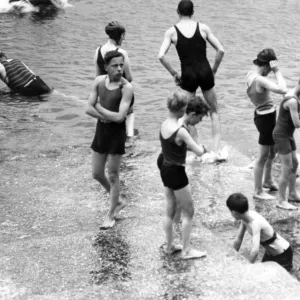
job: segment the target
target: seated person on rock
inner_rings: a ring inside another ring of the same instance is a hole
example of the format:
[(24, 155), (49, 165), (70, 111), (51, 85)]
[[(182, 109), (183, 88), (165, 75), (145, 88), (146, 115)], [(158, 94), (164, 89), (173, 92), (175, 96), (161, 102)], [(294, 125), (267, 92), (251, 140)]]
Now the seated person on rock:
[(18, 59), (8, 59), (4, 52), (0, 51), (0, 79), (14, 92), (22, 94), (26, 96), (35, 96), (49, 93), (52, 91), (40, 77), (35, 75), (23, 62)]
[(250, 254), (249, 260), (252, 264), (256, 261), (259, 251), (259, 246), (262, 245), (266, 250), (261, 262), (272, 261), (276, 262), (289, 271), (293, 269), (293, 251), (289, 242), (287, 241), (277, 233), (274, 230), (267, 220), (257, 212), (249, 209), (248, 199), (242, 193), (233, 193), (227, 198), (226, 204), (234, 218), (241, 221), (237, 237), (234, 243), (234, 250), (239, 251), (246, 229), (252, 237), (252, 247)]

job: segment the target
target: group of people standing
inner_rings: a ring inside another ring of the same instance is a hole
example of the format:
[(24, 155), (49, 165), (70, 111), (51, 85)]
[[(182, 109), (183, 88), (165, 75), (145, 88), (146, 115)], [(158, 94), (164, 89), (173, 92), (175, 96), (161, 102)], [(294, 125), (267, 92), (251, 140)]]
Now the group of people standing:
[[(157, 161), (167, 200), (167, 210), (164, 225), (166, 240), (163, 250), (169, 255), (180, 250), (182, 259), (206, 257), (206, 253), (192, 248), (190, 242), (194, 209), (188, 178), (185, 171), (186, 150), (192, 150), (196, 155), (201, 156), (208, 151), (205, 146), (199, 144), (197, 133), (194, 126), (209, 114), (212, 120), (212, 130), (214, 142), (213, 153), (217, 159), (221, 159), (221, 132), (214, 78), (224, 54), (224, 48), (207, 25), (192, 20), (194, 9), (193, 2), (189, 0), (180, 0), (177, 10), (180, 19), (179, 23), (167, 30), (159, 52), (159, 60), (174, 78), (175, 83), (182, 88), (172, 93), (167, 100), (169, 115), (161, 126), (159, 136), (162, 150)], [(125, 37), (125, 29), (119, 22), (111, 22), (104, 28), (110, 39), (106, 44), (97, 48), (94, 59), (96, 70), (96, 77), (86, 111), (87, 114), (98, 119), (96, 131), (92, 146), (93, 152), (92, 156), (93, 176), (106, 190), (110, 196), (110, 209), (100, 229), (114, 227), (116, 215), (125, 207), (125, 201), (119, 197), (119, 172), (122, 156), (125, 152), (126, 128), (126, 119), (130, 118), (134, 96), (131, 82), (133, 78), (127, 52), (120, 47)], [(292, 91), (287, 91), (284, 79), (279, 70), (277, 59), (273, 49), (266, 49), (259, 53), (254, 62), (256, 68), (247, 75), (247, 94), (255, 106), (254, 122), (259, 132), (259, 155), (254, 168), (255, 182), (254, 197), (261, 199), (268, 199), (272, 196), (263, 191), (263, 187), (274, 191), (278, 188), (271, 176), (272, 164), (276, 151), (279, 155), (283, 166), (283, 171), (279, 185), (279, 202), (278, 207), (286, 209), (295, 209), (288, 201), (300, 201), (295, 189), (297, 163), (295, 143), (293, 136), (294, 128), (300, 127), (298, 98), (300, 91), (299, 83)], [(245, 231), (248, 230), (253, 237), (253, 250), (249, 261), (254, 262), (257, 256), (260, 242), (267, 250), (263, 261), (272, 260), (277, 261), (288, 269), (292, 268), (292, 250), (288, 242), (275, 233), (271, 225), (260, 214), (249, 210), (248, 201), (243, 194), (235, 193), (228, 198), (226, 203), (235, 219), (241, 220), (241, 225), (234, 249), (239, 250)], [(172, 43), (175, 45), (181, 64), (181, 76), (176, 72), (165, 57)], [(173, 241), (173, 226), (175, 221), (180, 219), (182, 214), (182, 245), (175, 245)], [(280, 106), (278, 119), (276, 123), (276, 110), (269, 91), (286, 95)], [(207, 41), (217, 51), (212, 69), (207, 59), (206, 52)], [(277, 84), (266, 77), (271, 72), (275, 73)], [(196, 95), (197, 87), (201, 88), (204, 99)], [(287, 185), (289, 186), (289, 198), (285, 197)], [(133, 132), (128, 127), (127, 132)], [(107, 167), (107, 176), (104, 172)]]

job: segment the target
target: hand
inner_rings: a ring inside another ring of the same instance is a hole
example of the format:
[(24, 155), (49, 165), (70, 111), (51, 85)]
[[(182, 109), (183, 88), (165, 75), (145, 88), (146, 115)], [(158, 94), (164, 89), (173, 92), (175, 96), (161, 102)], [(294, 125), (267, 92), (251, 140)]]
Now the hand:
[(203, 145), (202, 146), (203, 150), (203, 154), (204, 154), (208, 152), (206, 147)]
[(174, 77), (175, 84), (178, 86), (180, 85), (181, 81), (181, 80), (180, 76), (176, 73), (173, 77)]
[(276, 60), (272, 60), (274, 61), (270, 61), (269, 63), (271, 70), (275, 73), (279, 71), (278, 61)]

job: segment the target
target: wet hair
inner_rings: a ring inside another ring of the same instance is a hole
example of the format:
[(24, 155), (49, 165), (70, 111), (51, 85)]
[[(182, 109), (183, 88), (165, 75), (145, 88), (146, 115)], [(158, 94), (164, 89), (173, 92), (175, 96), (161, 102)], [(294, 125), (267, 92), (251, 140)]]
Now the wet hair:
[(209, 111), (210, 111), (210, 108), (206, 102), (199, 96), (196, 96), (190, 100), (187, 106), (187, 108), (186, 113), (188, 114), (194, 112), (197, 114), (195, 115), (204, 114), (207, 116)]
[(265, 49), (264, 49), (260, 52), (258, 54), (256, 59), (254, 60), (253, 61), (254, 64), (258, 66), (269, 66), (269, 62), (273, 60), (277, 60), (276, 54), (272, 48), (267, 48)]
[(248, 211), (249, 207), (248, 200), (245, 195), (244, 195), (241, 193), (232, 193), (228, 198), (226, 202), (226, 204), (230, 211), (233, 211), (243, 214)]
[(177, 9), (177, 13), (182, 16), (186, 16), (191, 17), (194, 13), (194, 6), (192, 1), (188, 0), (181, 0), (178, 5)]
[(167, 102), (167, 106), (170, 112), (171, 112), (175, 113), (181, 111), (179, 110), (186, 106), (187, 106), (189, 101), (188, 97), (186, 93), (182, 91), (175, 91), (168, 97)]
[(114, 51), (109, 51), (105, 54), (104, 59), (104, 64), (107, 65), (109, 64), (112, 59), (118, 57), (122, 57), (124, 60), (124, 55), (120, 52), (116, 50), (112, 50)]
[(120, 40), (123, 33), (125, 33), (125, 27), (120, 23), (116, 21), (112, 21), (106, 25), (105, 30), (106, 34), (110, 37), (109, 38), (114, 40), (118, 43)]

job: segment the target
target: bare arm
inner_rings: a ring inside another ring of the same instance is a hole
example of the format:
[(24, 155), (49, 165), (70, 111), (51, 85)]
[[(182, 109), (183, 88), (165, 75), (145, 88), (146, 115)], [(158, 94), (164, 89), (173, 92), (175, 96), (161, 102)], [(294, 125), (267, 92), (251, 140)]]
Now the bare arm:
[(294, 98), (292, 98), (288, 100), (284, 104), (286, 109), (287, 107), (290, 111), (291, 116), (293, 123), (296, 128), (299, 128), (300, 126), (300, 122), (298, 110), (298, 104), (296, 99)]
[(108, 120), (113, 122), (120, 123), (124, 121), (126, 117), (131, 101), (133, 93), (133, 89), (131, 84), (129, 83), (128, 83), (123, 86), (122, 91), (122, 98), (120, 103), (119, 110), (118, 112), (114, 112), (106, 109), (101, 106), (100, 103), (96, 103), (95, 107), (96, 107), (97, 111), (102, 115)]
[(252, 264), (253, 263), (256, 261), (259, 251), (260, 241), (260, 236), (261, 228), (259, 224), (257, 223), (253, 223), (252, 228), (252, 246), (251, 251), (249, 256), (249, 260)]
[(207, 40), (210, 44), (216, 51), (216, 54), (214, 64), (212, 68), (213, 73), (216, 74), (216, 73), (221, 62), (225, 53), (224, 49), (220, 42), (219, 41), (214, 35), (210, 29), (207, 25), (204, 25), (204, 28), (203, 28), (207, 34)]
[(94, 63), (96, 75), (96, 77), (100, 75), (100, 69), (97, 63), (98, 56), (99, 50), (100, 47), (99, 46), (96, 50), (94, 58)]
[(158, 57), (161, 63), (174, 78), (176, 83), (178, 84), (180, 80), (180, 78), (179, 74), (175, 71), (166, 58), (166, 55), (172, 43), (171, 37), (173, 32), (173, 28), (169, 28), (165, 33), (163, 42), (160, 48)]
[(194, 152), (197, 156), (202, 156), (206, 151), (205, 147), (201, 145), (197, 145), (197, 144), (193, 139), (186, 129), (182, 128), (181, 128), (178, 130), (177, 137), (184, 142), (189, 150)]
[(0, 79), (5, 83), (6, 83), (5, 80), (6, 75), (6, 71), (3, 65), (0, 63)]
[(283, 76), (278, 67), (278, 62), (276, 61), (271, 61), (270, 64), (270, 66), (275, 75), (277, 83), (274, 82), (263, 76), (261, 76), (257, 77), (257, 81), (256, 81), (260, 87), (262, 87), (271, 91), (278, 94), (285, 94), (287, 91), (286, 83)]
[(86, 114), (87, 114), (92, 117), (100, 119), (104, 117), (96, 110), (95, 106), (97, 102), (98, 96), (98, 86), (101, 81), (102, 79), (103, 81), (104, 76), (97, 76), (93, 84), (92, 91), (90, 96), (88, 102), (86, 110)]
[(233, 246), (236, 251), (239, 251), (240, 248), (243, 240), (246, 229), (246, 227), (242, 221), (240, 224), (240, 225), (237, 236), (234, 242)]
[(124, 49), (119, 49), (119, 50), (124, 56), (124, 71), (126, 79), (128, 82), (132, 82), (133, 81), (133, 77), (130, 65), (130, 62), (128, 54)]

